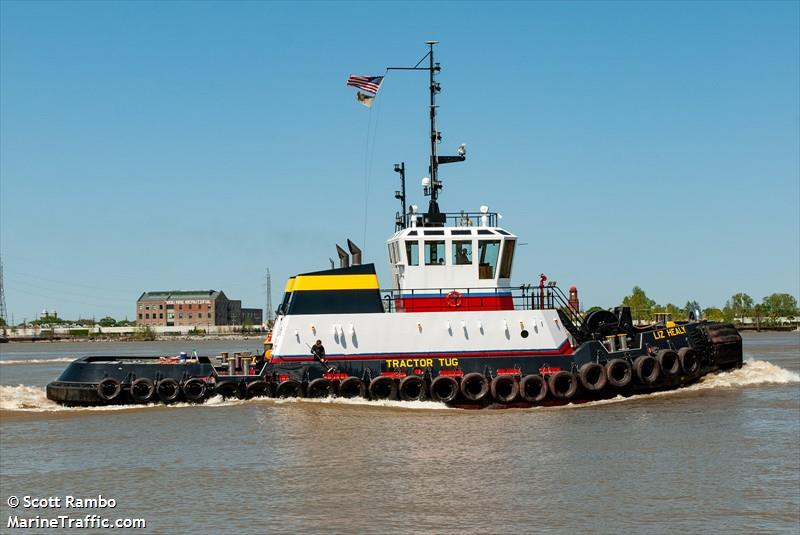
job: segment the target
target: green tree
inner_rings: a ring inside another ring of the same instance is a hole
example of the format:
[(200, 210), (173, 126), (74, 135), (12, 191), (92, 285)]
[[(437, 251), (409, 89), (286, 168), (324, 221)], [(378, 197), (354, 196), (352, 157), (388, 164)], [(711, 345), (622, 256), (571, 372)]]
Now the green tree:
[(729, 308), (734, 319), (739, 318), (741, 322), (744, 322), (744, 318), (752, 313), (753, 299), (748, 294), (741, 292), (733, 295), (730, 300), (726, 304), (726, 308)]
[(664, 311), (669, 314), (672, 320), (678, 320), (683, 319), (684, 315), (684, 310), (675, 305), (671, 303), (669, 303), (664, 307)]
[(244, 333), (248, 333), (252, 331), (253, 329), (253, 323), (251, 319), (250, 318), (246, 318), (242, 324), (242, 332)]
[(108, 317), (101, 318), (98, 323), (101, 327), (114, 327), (117, 323), (115, 319), (107, 316)]
[(756, 304), (753, 308), (752, 316), (756, 326), (756, 331), (760, 331), (762, 320), (764, 316), (764, 306), (760, 304)]
[(797, 313), (797, 302), (794, 296), (786, 293), (774, 293), (763, 298), (762, 305), (765, 315), (769, 317), (772, 323), (777, 323), (779, 318), (794, 317)]
[(701, 311), (702, 309), (699, 303), (695, 300), (691, 300), (686, 303), (683, 310), (687, 320), (690, 314), (696, 311)]
[(648, 298), (643, 290), (640, 287), (636, 286), (632, 289), (631, 295), (625, 297), (622, 302), (623, 306), (628, 306), (631, 310), (632, 316), (635, 321), (643, 320), (648, 321), (652, 319), (652, 310), (656, 304), (654, 300)]
[(721, 309), (714, 307), (709, 307), (702, 311), (704, 318), (711, 321), (724, 321), (725, 319), (723, 311)]
[(589, 315), (588, 314), (590, 313), (598, 310), (602, 310), (602, 307), (597, 306), (593, 306), (584, 312), (584, 317)]

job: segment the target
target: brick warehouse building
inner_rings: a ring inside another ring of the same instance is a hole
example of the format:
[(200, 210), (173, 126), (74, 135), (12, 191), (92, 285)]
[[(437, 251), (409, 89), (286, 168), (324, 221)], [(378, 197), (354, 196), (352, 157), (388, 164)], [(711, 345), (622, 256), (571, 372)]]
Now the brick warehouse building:
[(136, 305), (136, 312), (137, 324), (151, 326), (184, 326), (223, 325), (241, 325), (245, 319), (254, 325), (261, 325), (263, 317), (262, 309), (241, 308), (241, 300), (229, 300), (222, 291), (206, 290), (198, 291), (179, 291), (145, 292), (138, 299)]

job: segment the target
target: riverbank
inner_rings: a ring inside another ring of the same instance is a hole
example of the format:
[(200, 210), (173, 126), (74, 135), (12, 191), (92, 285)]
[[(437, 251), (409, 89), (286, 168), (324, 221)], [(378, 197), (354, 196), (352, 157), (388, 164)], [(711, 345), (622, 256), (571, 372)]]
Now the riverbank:
[(261, 340), (265, 336), (264, 332), (254, 334), (217, 334), (195, 335), (157, 335), (153, 337), (119, 336), (104, 336), (82, 337), (64, 336), (42, 337), (29, 336), (11, 337), (2, 340), (2, 342), (11, 344), (48, 343), (63, 342), (86, 343), (129, 342), (174, 341), (214, 341), (237, 340)]

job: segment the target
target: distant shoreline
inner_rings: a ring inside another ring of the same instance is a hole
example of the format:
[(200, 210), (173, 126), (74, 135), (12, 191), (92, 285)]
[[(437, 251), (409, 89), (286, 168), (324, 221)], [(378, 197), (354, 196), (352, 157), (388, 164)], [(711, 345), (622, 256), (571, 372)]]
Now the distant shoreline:
[(69, 336), (37, 337), (24, 336), (10, 337), (3, 341), (5, 343), (24, 344), (37, 343), (60, 342), (88, 343), (95, 342), (128, 342), (132, 343), (139, 342), (189, 341), (244, 340), (262, 340), (265, 335), (261, 334), (248, 335), (236, 334), (224, 334), (220, 335), (181, 335), (157, 336), (153, 339), (149, 339), (133, 337), (73, 337)]

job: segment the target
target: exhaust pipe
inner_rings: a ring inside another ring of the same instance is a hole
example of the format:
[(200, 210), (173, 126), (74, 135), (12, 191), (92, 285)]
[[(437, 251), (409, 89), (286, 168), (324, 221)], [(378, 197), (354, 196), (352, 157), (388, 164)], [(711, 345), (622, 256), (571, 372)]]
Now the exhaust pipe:
[(352, 256), (352, 262), (353, 266), (361, 265), (362, 256), (362, 252), (360, 248), (355, 245), (350, 239), (347, 239), (347, 244), (350, 252)]
[(337, 253), (339, 257), (340, 263), (340, 268), (345, 268), (349, 267), (349, 258), (348, 253), (337, 244), (336, 247)]

